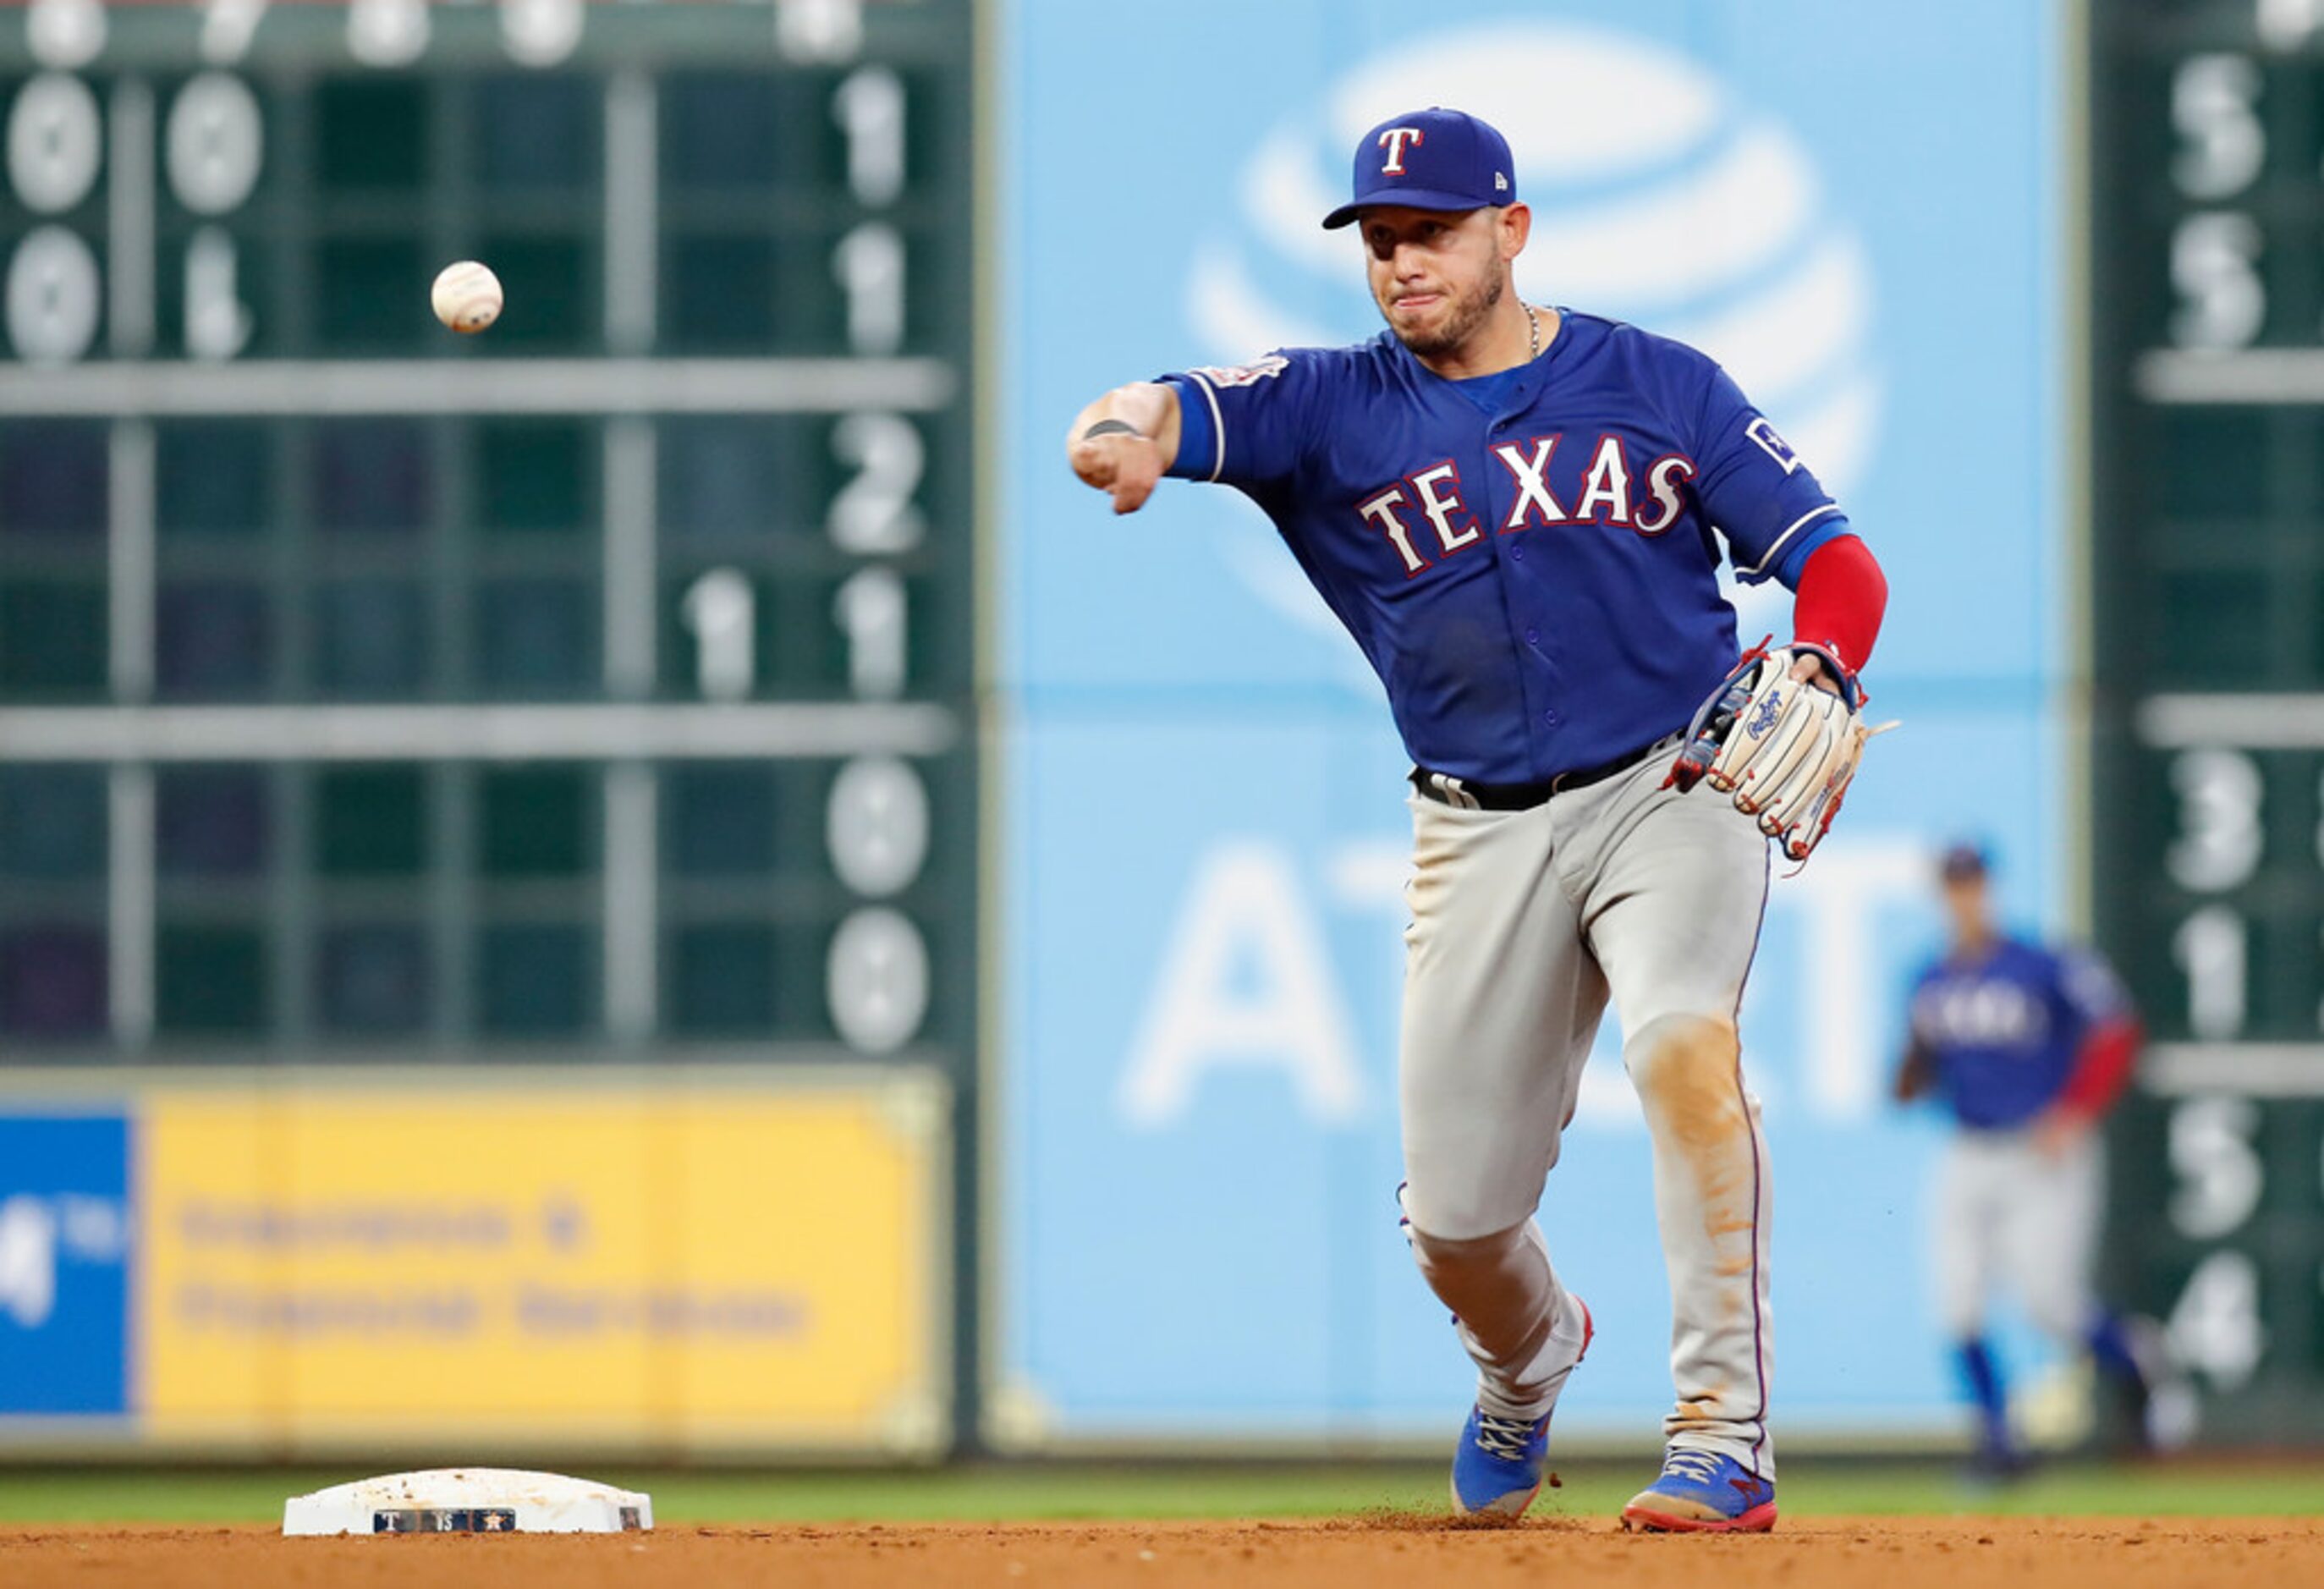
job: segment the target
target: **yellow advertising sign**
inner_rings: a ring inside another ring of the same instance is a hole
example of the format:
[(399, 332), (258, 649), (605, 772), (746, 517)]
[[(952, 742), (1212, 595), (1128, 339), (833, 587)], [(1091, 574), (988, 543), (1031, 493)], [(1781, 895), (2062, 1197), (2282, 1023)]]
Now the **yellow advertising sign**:
[(168, 1439), (269, 1440), (309, 1447), (372, 1442), (440, 1446), (455, 1437), (666, 1448), (817, 1446), (930, 1450), (945, 1437), (945, 1103), (934, 1078), (894, 1073), (826, 1086), (802, 1085), (792, 1072), (673, 1072), (599, 1083), (584, 1072), (410, 1073), (245, 1077), (236, 1086), (150, 1091), (139, 1109), (137, 1182), (144, 1218), (136, 1400), (150, 1435)]

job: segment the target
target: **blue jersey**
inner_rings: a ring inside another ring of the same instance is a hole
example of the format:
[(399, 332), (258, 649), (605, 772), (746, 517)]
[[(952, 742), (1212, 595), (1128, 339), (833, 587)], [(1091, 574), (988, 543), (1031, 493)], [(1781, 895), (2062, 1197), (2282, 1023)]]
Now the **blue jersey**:
[(1176, 374), (1183, 425), (1173, 475), (1233, 484), (1257, 502), (1381, 679), (1408, 753), (1429, 769), (1487, 783), (1531, 783), (1612, 762), (1680, 729), (1738, 661), (1736, 618), (1716, 579), (1723, 543), (1742, 580), (1794, 583), (1809, 553), (1849, 527), (1825, 490), (1716, 363), (1694, 349), (1616, 321), (1566, 311), (1548, 349), (1508, 374), (1458, 383), (1430, 372), (1388, 332), (1354, 347), (1283, 350), (1246, 366)]
[(1916, 981), (1910, 1008), (1912, 1040), (1932, 1063), (1940, 1095), (1962, 1124), (1979, 1129), (2008, 1129), (2027, 1123), (2058, 1097), (2072, 1074), (2084, 1041), (2097, 1027), (2129, 1016), (2127, 999), (2109, 969), (2095, 955), (2081, 951), (2055, 953), (2023, 940), (2004, 938), (1976, 957), (1949, 956), (1928, 966)]

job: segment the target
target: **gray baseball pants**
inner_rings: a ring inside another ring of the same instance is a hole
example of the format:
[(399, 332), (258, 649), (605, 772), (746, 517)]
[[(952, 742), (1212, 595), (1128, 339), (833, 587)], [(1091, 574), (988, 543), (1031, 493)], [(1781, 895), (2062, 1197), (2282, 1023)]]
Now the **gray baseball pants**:
[(2091, 1132), (2055, 1152), (2044, 1151), (2029, 1131), (1958, 1132), (1940, 1161), (1933, 1248), (1940, 1316), (1951, 1337), (1963, 1340), (1982, 1333), (1997, 1279), (2012, 1283), (2034, 1323), (2062, 1344), (2078, 1347), (2100, 1313), (2091, 1282), (2092, 1260), (2103, 1206), (2105, 1173), (2102, 1141)]
[[(1768, 1287), (1771, 1180), (1758, 1105), (1742, 1081), (1736, 1020), (1767, 894), (1767, 844), (1723, 795), (1662, 790), (1668, 758), (1655, 754), (1630, 770), (1519, 812), (1462, 809), (1413, 796), (1415, 845), (1399, 1068), (1407, 1216), (1421, 1271), (1458, 1317), (1460, 1338), (1480, 1367), (1480, 1405), (1504, 1417), (1539, 1418), (1571, 1369), (1575, 1331), (1550, 1327), (1571, 1305), (1535, 1219), (1609, 994), (1620, 1020), (1624, 1059), (1651, 1132), (1657, 1222), (1670, 1289), (1674, 1407), (1665, 1426), (1671, 1446), (1722, 1453), (1771, 1479), (1775, 1462), (1766, 1424), (1773, 1351)], [(1553, 1196), (1551, 1224), (1591, 1216), (1589, 1208), (1559, 1209)]]

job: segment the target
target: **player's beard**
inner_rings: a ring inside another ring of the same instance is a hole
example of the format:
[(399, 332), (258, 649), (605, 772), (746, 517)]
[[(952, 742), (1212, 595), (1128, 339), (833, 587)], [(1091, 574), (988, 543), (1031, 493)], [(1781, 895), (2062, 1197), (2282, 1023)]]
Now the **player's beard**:
[(1434, 358), (1455, 353), (1478, 333), (1505, 294), (1510, 273), (1505, 267), (1494, 273), (1476, 295), (1456, 299), (1452, 311), (1439, 328), (1429, 331), (1408, 331), (1399, 327), (1385, 303), (1380, 306), (1391, 330), (1416, 358)]

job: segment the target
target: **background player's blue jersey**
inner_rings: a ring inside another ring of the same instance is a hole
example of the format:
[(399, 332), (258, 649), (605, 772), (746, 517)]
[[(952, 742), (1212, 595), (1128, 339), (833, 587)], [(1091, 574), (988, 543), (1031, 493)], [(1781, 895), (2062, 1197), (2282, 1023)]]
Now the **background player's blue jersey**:
[(2053, 952), (2023, 940), (2002, 937), (1978, 956), (1943, 957), (1921, 973), (1909, 1008), (1913, 1040), (1933, 1064), (1939, 1093), (1962, 1124), (1979, 1129), (2006, 1129), (2028, 1123), (2057, 1097), (2072, 1074), (2084, 1040), (2097, 1026), (2129, 1015), (2129, 1007), (2120, 985), (2104, 962), (2087, 951)]
[(1389, 333), (1349, 348), (1283, 350), (1246, 366), (1176, 374), (1183, 428), (1172, 475), (1236, 485), (1265, 509), (1323, 598), (1351, 632), (1382, 680), (1408, 753), (1424, 767), (1486, 783), (1529, 783), (1609, 762), (1681, 729), (1738, 657), (1735, 614), (1717, 585), (1722, 538), (1742, 579), (1794, 582), (1810, 552), (1849, 528), (1821, 485), (1714, 361), (1694, 349), (1616, 321), (1561, 310), (1562, 325), (1542, 356), (1509, 373), (1459, 383), (1431, 373)]

